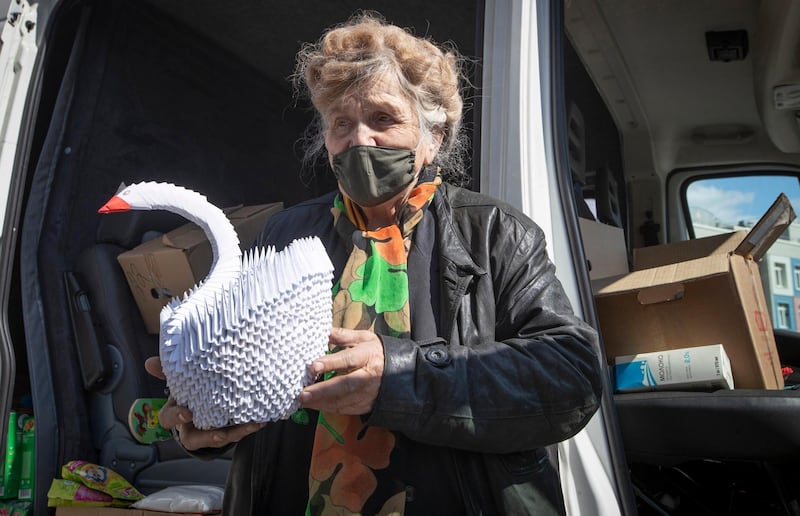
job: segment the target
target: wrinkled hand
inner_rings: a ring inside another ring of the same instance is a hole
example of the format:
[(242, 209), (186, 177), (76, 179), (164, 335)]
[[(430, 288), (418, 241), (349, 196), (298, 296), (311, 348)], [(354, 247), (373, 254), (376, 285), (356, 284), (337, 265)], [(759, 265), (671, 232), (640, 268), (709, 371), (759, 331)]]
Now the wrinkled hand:
[(306, 387), (298, 398), (303, 407), (334, 413), (352, 415), (360, 415), (368, 413), (372, 410), (378, 395), (384, 370), (384, 354), (382, 342), (377, 335), (369, 331), (333, 328), (329, 339), (332, 346), (340, 346), (344, 349), (317, 359), (310, 366), (311, 372), (317, 376), (333, 371), (337, 373), (333, 377)]
[[(211, 447), (222, 447), (228, 444), (237, 442), (246, 436), (262, 428), (264, 423), (251, 423), (210, 430), (198, 430), (192, 423), (193, 414), (187, 407), (178, 406), (171, 396), (159, 412), (159, 423), (168, 430), (174, 428), (178, 431), (180, 442), (185, 449), (191, 451)], [(165, 379), (159, 357), (149, 357), (145, 363), (145, 369), (152, 375), (161, 379)]]

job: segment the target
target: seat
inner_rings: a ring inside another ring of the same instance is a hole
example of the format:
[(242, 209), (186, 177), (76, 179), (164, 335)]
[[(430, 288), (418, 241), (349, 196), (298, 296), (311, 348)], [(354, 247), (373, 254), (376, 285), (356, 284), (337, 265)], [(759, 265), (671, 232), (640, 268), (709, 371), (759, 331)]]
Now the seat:
[(90, 401), (90, 425), (93, 443), (98, 452), (99, 463), (118, 472), (146, 494), (171, 485), (188, 484), (209, 484), (224, 487), (230, 460), (230, 456), (200, 461), (191, 457), (172, 440), (143, 445), (134, 439), (127, 425), (129, 408), (136, 398), (165, 397), (165, 382), (149, 375), (144, 368), (145, 358), (158, 354), (158, 335), (148, 334), (117, 258), (119, 254), (149, 238), (170, 230), (186, 222), (183, 218), (170, 213), (134, 211), (101, 216), (95, 244), (81, 252), (75, 262), (74, 270), (65, 273), (65, 284), (83, 383)]

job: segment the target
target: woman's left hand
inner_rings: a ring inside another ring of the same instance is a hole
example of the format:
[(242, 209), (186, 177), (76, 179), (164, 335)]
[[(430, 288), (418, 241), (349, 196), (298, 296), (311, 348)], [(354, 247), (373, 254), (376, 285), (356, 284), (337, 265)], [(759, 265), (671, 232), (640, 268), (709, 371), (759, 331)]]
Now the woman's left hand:
[(313, 374), (320, 375), (334, 371), (336, 375), (325, 381), (315, 383), (305, 388), (298, 398), (303, 407), (334, 413), (352, 415), (362, 415), (371, 411), (377, 398), (384, 369), (384, 354), (382, 342), (378, 336), (370, 331), (333, 328), (330, 335), (330, 345), (344, 348), (337, 352), (326, 355), (314, 361), (310, 367)]

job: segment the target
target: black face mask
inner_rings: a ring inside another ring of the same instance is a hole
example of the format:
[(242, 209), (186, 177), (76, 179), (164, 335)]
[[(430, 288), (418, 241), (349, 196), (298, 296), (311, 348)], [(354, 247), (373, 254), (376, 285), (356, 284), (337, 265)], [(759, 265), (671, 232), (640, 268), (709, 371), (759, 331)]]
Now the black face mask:
[(415, 150), (359, 145), (350, 148), (332, 157), (332, 169), (345, 194), (359, 206), (372, 207), (387, 201), (408, 186), (414, 180)]

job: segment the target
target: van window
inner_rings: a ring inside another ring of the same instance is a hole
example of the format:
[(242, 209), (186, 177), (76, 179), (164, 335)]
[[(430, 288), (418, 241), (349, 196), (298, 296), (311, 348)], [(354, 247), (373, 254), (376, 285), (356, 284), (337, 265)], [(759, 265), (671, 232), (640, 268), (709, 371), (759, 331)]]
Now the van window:
[(579, 215), (583, 218), (593, 219), (605, 224), (622, 228), (627, 232), (625, 196), (625, 184), (623, 176), (622, 159), (619, 131), (613, 118), (568, 38), (564, 46), (564, 85), (567, 108), (569, 164), (578, 205)]
[[(800, 183), (795, 175), (776, 174), (772, 175), (755, 174), (708, 178), (702, 178), (688, 181), (683, 200), (687, 217), (689, 235), (699, 238), (740, 230), (749, 231), (781, 193), (786, 194), (796, 212), (800, 198)], [(774, 328), (800, 331), (800, 225), (796, 220), (770, 248), (760, 263), (760, 273)]]

